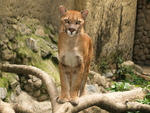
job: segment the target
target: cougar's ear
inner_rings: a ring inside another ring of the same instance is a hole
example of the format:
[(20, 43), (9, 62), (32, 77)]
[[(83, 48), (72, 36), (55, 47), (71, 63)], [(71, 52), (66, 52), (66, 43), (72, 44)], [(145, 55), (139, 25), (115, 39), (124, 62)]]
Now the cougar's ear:
[(87, 17), (89, 11), (86, 9), (82, 11), (81, 12), (83, 20), (84, 19)]
[(67, 10), (64, 6), (60, 5), (59, 9), (60, 11), (61, 16), (63, 16)]

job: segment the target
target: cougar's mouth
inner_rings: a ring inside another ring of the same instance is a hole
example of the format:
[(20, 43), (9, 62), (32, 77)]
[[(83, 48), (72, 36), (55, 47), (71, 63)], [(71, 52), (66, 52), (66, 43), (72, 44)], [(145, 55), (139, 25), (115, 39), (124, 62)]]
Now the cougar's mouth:
[(77, 33), (77, 31), (70, 32), (72, 31), (67, 30), (67, 35), (69, 35), (71, 37), (75, 36)]
[(65, 30), (68, 36), (72, 37), (76, 35), (78, 33), (76, 29), (72, 28), (69, 28)]

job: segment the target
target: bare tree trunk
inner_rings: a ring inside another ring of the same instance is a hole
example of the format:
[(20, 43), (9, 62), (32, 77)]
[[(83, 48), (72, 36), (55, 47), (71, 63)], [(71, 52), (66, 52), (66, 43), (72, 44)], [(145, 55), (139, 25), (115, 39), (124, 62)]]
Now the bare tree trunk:
[[(118, 92), (103, 94), (98, 94), (86, 95), (79, 98), (79, 104), (76, 106), (72, 106), (69, 102), (63, 103), (65, 104), (60, 104), (56, 102), (56, 99), (58, 95), (58, 92), (55, 84), (52, 78), (46, 73), (40, 69), (37, 68), (32, 66), (20, 65), (7, 64), (3, 64), (1, 70), (6, 72), (17, 73), (27, 74), (31, 74), (41, 79), (46, 86), (52, 105), (53, 109), (53, 113), (75, 113), (83, 110), (89, 107), (93, 106), (97, 106), (110, 112), (113, 112), (118, 113), (130, 111), (144, 111), (144, 113), (149, 113), (150, 111), (150, 107), (149, 105), (145, 105), (137, 102), (133, 102), (136, 100), (134, 99), (140, 99), (144, 98), (145, 94), (145, 92), (140, 88), (129, 91), (122, 92)], [(1, 104), (0, 106), (1, 108)]]

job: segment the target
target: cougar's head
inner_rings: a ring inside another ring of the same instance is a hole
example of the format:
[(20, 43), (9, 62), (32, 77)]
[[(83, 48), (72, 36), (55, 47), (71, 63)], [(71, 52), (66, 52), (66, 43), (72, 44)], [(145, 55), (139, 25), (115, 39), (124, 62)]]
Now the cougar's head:
[(66, 32), (68, 36), (72, 37), (76, 35), (76, 34), (81, 32), (83, 29), (84, 21), (86, 17), (88, 14), (88, 10), (84, 10), (80, 12), (73, 10), (67, 10), (64, 6), (60, 6), (61, 21), (61, 25), (62, 25), (61, 31), (65, 31)]

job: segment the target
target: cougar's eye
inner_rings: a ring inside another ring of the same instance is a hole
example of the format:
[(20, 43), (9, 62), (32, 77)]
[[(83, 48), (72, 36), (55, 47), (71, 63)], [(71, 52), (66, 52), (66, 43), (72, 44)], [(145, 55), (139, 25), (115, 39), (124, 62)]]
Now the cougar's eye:
[(80, 21), (76, 21), (76, 24), (80, 24), (82, 22)]
[(64, 22), (69, 24), (71, 22), (67, 19), (63, 20), (66, 21)]

